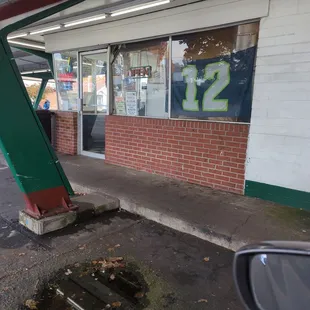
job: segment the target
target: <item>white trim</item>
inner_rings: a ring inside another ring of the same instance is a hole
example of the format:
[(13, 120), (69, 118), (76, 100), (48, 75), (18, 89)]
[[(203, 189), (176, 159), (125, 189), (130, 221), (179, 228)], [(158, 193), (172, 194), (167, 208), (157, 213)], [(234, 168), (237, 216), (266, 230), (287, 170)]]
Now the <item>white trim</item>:
[(210, 120), (208, 119), (204, 120), (202, 119), (198, 119), (180, 118), (170, 118), (170, 120), (179, 121), (186, 121), (201, 122), (218, 123), (230, 124), (241, 125), (250, 125), (250, 121), (249, 123), (245, 122), (241, 122), (225, 121)]
[(105, 154), (100, 154), (92, 152), (86, 151), (81, 151), (81, 155), (93, 158), (100, 159), (105, 159)]
[(62, 111), (59, 108), (59, 98), (60, 92), (59, 92), (57, 79), (56, 64), (54, 54), (52, 55), (53, 67), (54, 71), (53, 73), (54, 75), (55, 85), (57, 100), (57, 111)]
[(113, 107), (111, 110), (111, 93), (112, 89), (111, 87), (112, 83), (111, 74), (112, 70), (110, 60), (111, 62), (111, 46), (109, 45), (107, 49), (107, 111), (106, 115), (110, 115), (110, 111), (111, 113), (113, 111)]
[[(78, 109), (78, 154), (94, 158), (101, 159), (105, 159), (105, 155), (83, 150), (83, 115), (88, 115), (83, 113), (83, 85), (82, 62), (83, 56), (90, 55), (95, 55), (103, 53), (107, 53), (107, 65), (108, 67), (109, 53), (109, 48), (107, 49), (100, 49), (91, 51), (83, 52), (78, 52), (78, 58), (77, 56), (78, 61), (77, 63), (78, 69), (77, 67), (78, 77), (78, 101), (79, 99)], [(107, 68), (107, 82), (109, 79), (109, 71)], [(107, 87), (107, 95), (109, 98), (109, 91)], [(108, 110), (106, 114), (101, 114), (107, 116), (108, 114)], [(109, 106), (108, 109), (109, 111)]]
[(82, 51), (78, 54), (81, 54), (81, 56), (90, 55), (94, 55), (102, 53), (107, 53), (108, 51), (108, 49), (106, 48), (102, 48), (104, 49), (96, 49), (89, 51)]
[(82, 70), (80, 65), (81, 61), (81, 53), (79, 52), (77, 52), (77, 73), (78, 93), (78, 102), (77, 106), (78, 116), (78, 122), (77, 126), (78, 132), (77, 131), (78, 141), (77, 140), (78, 145), (77, 150), (78, 148), (78, 154), (82, 154), (83, 148), (82, 144), (83, 142), (83, 133), (82, 110), (82, 97), (81, 92), (82, 94), (81, 80), (82, 82), (81, 75), (82, 77), (81, 70)]
[(169, 45), (168, 43), (169, 49), (169, 55), (168, 59), (169, 63), (168, 82), (168, 119), (171, 119), (171, 111), (172, 87), (171, 88), (172, 82), (172, 38), (170, 35), (169, 40)]

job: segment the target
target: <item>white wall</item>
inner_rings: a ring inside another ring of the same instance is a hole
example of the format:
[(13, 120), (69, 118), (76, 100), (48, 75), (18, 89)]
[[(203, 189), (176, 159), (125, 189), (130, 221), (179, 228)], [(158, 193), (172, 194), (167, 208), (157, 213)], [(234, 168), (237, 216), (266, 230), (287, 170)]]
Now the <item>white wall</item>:
[(268, 13), (269, 0), (206, 0), (199, 2), (161, 11), (116, 21), (107, 18), (102, 24), (51, 34), (45, 36), (46, 52), (52, 52), (66, 50), (82, 49), (88, 47), (94, 47), (98, 45), (123, 42), (134, 40), (144, 39), (152, 37), (167, 35), (175, 33), (212, 27), (216, 27), (232, 23), (237, 23), (266, 16)]
[(253, 107), (247, 158), (246, 175), (246, 180), (254, 181), (303, 191), (310, 192), (310, 31), (309, 27), (310, 19), (310, 0), (271, 0), (269, 17), (262, 18), (261, 25), (255, 81)]

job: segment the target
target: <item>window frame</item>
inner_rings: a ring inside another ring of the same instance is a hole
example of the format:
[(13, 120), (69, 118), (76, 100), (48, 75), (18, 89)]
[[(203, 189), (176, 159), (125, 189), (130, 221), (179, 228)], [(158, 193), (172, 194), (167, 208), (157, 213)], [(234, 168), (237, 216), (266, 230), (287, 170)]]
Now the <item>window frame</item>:
[[(172, 97), (172, 40), (174, 36), (179, 36), (189, 34), (193, 34), (236, 26), (254, 23), (260, 23), (260, 17), (246, 21), (233, 23), (212, 27), (194, 30), (184, 31), (177, 33), (172, 33), (149, 38), (144, 38), (119, 42), (115, 42), (104, 46), (109, 50), (107, 51), (109, 62), (108, 61), (109, 70), (108, 79), (109, 85), (107, 94), (108, 98), (109, 115), (113, 115), (118, 116), (117, 114), (113, 113), (115, 108), (113, 85), (113, 70), (111, 62), (112, 58), (112, 47), (125, 44), (137, 43), (168, 38), (168, 62), (169, 60), (168, 69), (168, 77), (169, 81), (168, 86), (168, 117), (148, 116), (144, 116), (138, 115), (136, 116), (120, 115), (119, 116), (127, 117), (146, 118), (155, 119), (174, 120), (185, 121), (204, 122), (233, 124), (248, 125), (251, 123), (251, 119), (247, 122), (241, 122), (222, 120), (199, 119), (182, 117), (179, 118), (171, 117)], [(77, 110), (61, 110), (59, 106), (59, 92), (57, 83), (55, 78), (57, 95), (57, 110), (62, 111), (79, 112), (79, 95), (78, 98), (78, 106)], [(98, 46), (97, 48), (80, 49), (75, 50), (78, 59), (80, 52), (94, 52), (103, 48)], [(257, 56), (255, 56), (253, 71), (253, 87), (255, 82), (256, 64)], [(53, 52), (53, 55), (56, 53), (73, 52), (72, 50), (64, 50), (62, 51), (57, 51)], [(53, 63), (55, 69), (55, 58), (53, 57)], [(79, 73), (77, 77), (79, 85)], [(258, 38), (259, 36), (259, 30), (258, 32)], [(78, 66), (77, 70), (80, 70)]]

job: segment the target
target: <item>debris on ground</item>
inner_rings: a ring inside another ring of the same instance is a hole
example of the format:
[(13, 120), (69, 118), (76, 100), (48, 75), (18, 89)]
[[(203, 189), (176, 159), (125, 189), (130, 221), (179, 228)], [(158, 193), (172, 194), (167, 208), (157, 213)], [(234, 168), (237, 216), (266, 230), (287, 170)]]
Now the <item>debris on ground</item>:
[(124, 258), (122, 257), (108, 257), (106, 260), (110, 262), (119, 262), (124, 260)]
[(210, 258), (209, 257), (205, 257), (204, 260), (205, 262), (209, 262), (210, 260)]
[(198, 303), (208, 303), (208, 300), (206, 299), (202, 299), (198, 300)]
[[(164, 301), (167, 291), (162, 289), (162, 282), (157, 282), (157, 277), (155, 282), (158, 288), (154, 287), (151, 293), (149, 290), (148, 282), (154, 283), (154, 274), (150, 276), (149, 271), (138, 266), (134, 262), (126, 261), (124, 257), (118, 256), (91, 259), (84, 263), (78, 264), (79, 268), (74, 267), (77, 263), (72, 265), (68, 265), (59, 271), (48, 283), (44, 285), (44, 290), (38, 292), (35, 298), (27, 300), (22, 309), (34, 310), (57, 309), (72, 309), (68, 305), (67, 297), (70, 297), (78, 306), (82, 307), (85, 293), (92, 295), (92, 291), (91, 287), (95, 286), (99, 292), (106, 292), (107, 288), (110, 290), (109, 297), (104, 293), (93, 297), (90, 302), (97, 303), (95, 309), (112, 309), (116, 310), (125, 309), (145, 309), (151, 301), (157, 305)], [(143, 276), (148, 276), (147, 283)], [(90, 287), (83, 285), (90, 283)], [(155, 303), (154, 298), (157, 300)]]
[(117, 301), (118, 302), (113, 302), (112, 304), (112, 308), (120, 308), (122, 304), (121, 302)]
[(136, 293), (134, 297), (138, 299), (140, 299), (144, 297), (144, 293), (143, 292), (140, 292)]
[(26, 299), (25, 306), (32, 310), (36, 310), (38, 309), (37, 306), (38, 302), (37, 302), (32, 299), (28, 299), (27, 301)]
[(125, 266), (125, 264), (120, 262), (124, 261), (122, 257), (116, 257), (114, 258), (110, 258), (99, 261), (98, 260), (98, 264), (100, 264), (103, 269), (121, 268), (124, 268)]
[(37, 280), (35, 284), (35, 290), (39, 289), (38, 288), (39, 280)]

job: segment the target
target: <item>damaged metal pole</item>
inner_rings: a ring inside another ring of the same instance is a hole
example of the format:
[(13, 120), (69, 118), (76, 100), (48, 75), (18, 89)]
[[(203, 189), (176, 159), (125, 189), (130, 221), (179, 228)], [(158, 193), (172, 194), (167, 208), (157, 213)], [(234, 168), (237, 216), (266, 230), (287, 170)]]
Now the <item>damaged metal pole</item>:
[(72, 0), (52, 7), (28, 17), (15, 23), (11, 24), (0, 31), (0, 77), (1, 93), (2, 99), (0, 105), (0, 146), (16, 181), (20, 189), (23, 193), (26, 204), (24, 213), (31, 216), (33, 218), (40, 219), (67, 212), (75, 208), (72, 203), (69, 196), (73, 194), (70, 184), (54, 152), (37, 116), (33, 108), (14, 59), (9, 45), (7, 41), (7, 35), (12, 32), (59, 12), (83, 1), (81, 0)]

